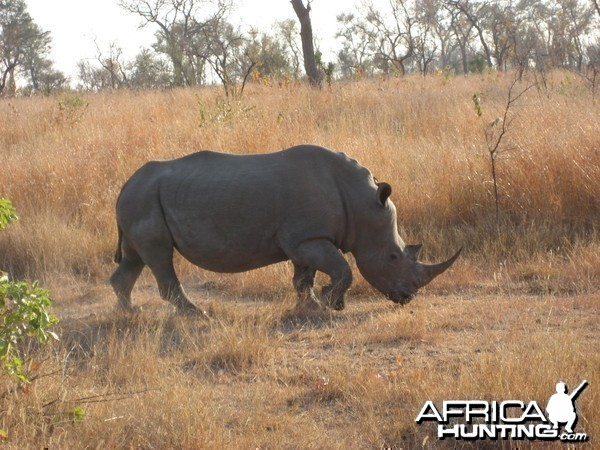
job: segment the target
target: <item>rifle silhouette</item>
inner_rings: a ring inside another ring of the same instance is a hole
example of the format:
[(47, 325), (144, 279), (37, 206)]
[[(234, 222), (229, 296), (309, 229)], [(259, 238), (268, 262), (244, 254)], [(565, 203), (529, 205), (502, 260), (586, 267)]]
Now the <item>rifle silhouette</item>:
[(571, 400), (574, 400), (583, 390), (589, 384), (587, 380), (583, 380), (577, 388), (573, 390), (569, 396)]

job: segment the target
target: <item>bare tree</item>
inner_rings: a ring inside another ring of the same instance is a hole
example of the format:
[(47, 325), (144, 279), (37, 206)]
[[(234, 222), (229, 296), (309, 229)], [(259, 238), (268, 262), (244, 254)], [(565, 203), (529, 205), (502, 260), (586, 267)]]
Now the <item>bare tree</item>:
[(308, 0), (306, 7), (301, 0), (291, 0), (292, 5), (300, 23), (300, 30), (305, 70), (311, 85), (320, 87), (323, 76), (317, 65), (314, 46), (312, 26), (310, 15), (311, 7), (311, 2)]
[(492, 54), (495, 60), (498, 70), (506, 70), (508, 61), (510, 57), (514, 57), (514, 48), (513, 43), (518, 39), (515, 39), (518, 33), (518, 25), (515, 8), (509, 4), (491, 3), (485, 10), (485, 20), (488, 22), (486, 27), (489, 31), (491, 35)]
[(122, 8), (143, 18), (144, 22), (142, 26), (152, 24), (158, 27), (157, 35), (161, 44), (158, 48), (168, 56), (172, 64), (174, 75), (173, 79), (176, 86), (196, 84), (195, 76), (197, 72), (188, 70), (189, 66), (194, 64), (189, 57), (197, 52), (190, 48), (190, 44), (194, 41), (194, 37), (210, 24), (216, 21), (221, 21), (231, 10), (231, 0), (118, 0)]
[(439, 68), (443, 69), (451, 65), (451, 56), (458, 46), (458, 42), (454, 35), (452, 28), (452, 17), (445, 8), (445, 0), (425, 0), (418, 8), (420, 12), (421, 21), (425, 22), (430, 29), (430, 33), (432, 37), (436, 42), (436, 47), (439, 51), (437, 57), (439, 61)]
[(336, 37), (343, 39), (343, 48), (338, 54), (338, 58), (343, 76), (353, 75), (357, 73), (363, 74), (372, 70), (373, 60), (370, 48), (375, 39), (371, 32), (365, 25), (365, 23), (352, 13), (347, 14), (341, 14), (337, 16), (337, 20), (339, 28)]
[[(429, 71), (438, 54), (439, 45), (445, 46), (443, 29), (441, 27), (441, 21), (438, 15), (440, 5), (434, 0), (426, 0), (421, 2), (416, 2), (414, 12), (416, 20), (415, 31), (413, 39), (414, 45), (414, 52), (419, 71), (422, 75), (426, 75)], [(443, 38), (441, 41), (436, 39), (436, 35)], [(441, 34), (437, 34), (438, 30)]]
[(283, 43), (287, 53), (290, 55), (291, 69), (294, 78), (298, 79), (301, 73), (300, 69), (301, 59), (301, 43), (298, 43), (297, 37), (299, 34), (297, 30), (295, 21), (289, 19), (277, 23), (276, 25), (277, 33)]
[(585, 57), (585, 46), (583, 38), (590, 26), (592, 22), (593, 11), (577, 1), (573, 0), (557, 0), (567, 18), (568, 25), (567, 29), (568, 37), (569, 59), (568, 63), (570, 68), (574, 68), (579, 72), (583, 72)]
[(97, 91), (110, 87), (110, 81), (106, 78), (106, 73), (102, 68), (90, 63), (88, 60), (81, 60), (77, 63), (79, 86), (78, 84), (78, 89), (90, 91)]
[[(247, 40), (239, 30), (223, 20), (213, 20), (210, 25), (202, 28), (203, 41), (205, 46), (196, 47), (196, 55), (208, 63), (221, 82), (227, 98), (238, 99), (242, 94), (247, 80), (255, 64), (246, 52), (246, 46)], [(241, 89), (238, 91), (238, 81), (241, 81)]]
[(462, 69), (462, 73), (467, 74), (469, 71), (469, 53), (468, 55), (469, 46), (472, 36), (473, 25), (449, 2), (444, 2), (444, 6), (450, 15), (450, 28), (455, 38), (460, 53)]
[[(520, 79), (517, 75), (511, 84), (508, 90), (506, 102), (502, 116), (483, 126), (483, 130), (487, 149), (490, 160), (490, 167), (493, 184), (493, 189), (495, 208), (496, 221), (499, 225), (500, 215), (500, 205), (499, 186), (497, 166), (498, 157), (503, 149), (503, 141), (507, 134), (514, 119), (511, 115), (511, 110), (519, 99), (530, 89), (536, 85), (533, 83), (528, 84), (517, 92), (515, 92), (515, 88)], [(483, 115), (481, 101), (478, 95), (474, 94), (472, 98), (478, 118), (482, 118)]]
[(480, 41), (488, 67), (493, 67), (493, 64), (491, 56), (491, 52), (487, 43), (485, 34), (486, 30), (483, 20), (486, 8), (488, 8), (488, 2), (484, 2), (476, 4), (467, 0), (450, 0), (448, 2), (449, 6), (454, 8), (464, 16), (476, 31)]
[(377, 51), (376, 57), (384, 63), (384, 72), (388, 73), (390, 66), (397, 74), (406, 75), (406, 61), (414, 55), (415, 45), (413, 33), (414, 33), (415, 17), (414, 11), (409, 11), (408, 4), (408, 0), (391, 0), (390, 3), (391, 14), (377, 10), (372, 4), (368, 8), (367, 21), (373, 29), (376, 41)]
[(96, 59), (98, 63), (106, 73), (105, 79), (108, 81), (108, 88), (115, 89), (121, 88), (129, 86), (129, 74), (126, 66), (127, 64), (122, 59), (122, 49), (114, 42), (109, 43), (108, 54), (104, 54), (95, 40), (95, 42), (97, 53)]

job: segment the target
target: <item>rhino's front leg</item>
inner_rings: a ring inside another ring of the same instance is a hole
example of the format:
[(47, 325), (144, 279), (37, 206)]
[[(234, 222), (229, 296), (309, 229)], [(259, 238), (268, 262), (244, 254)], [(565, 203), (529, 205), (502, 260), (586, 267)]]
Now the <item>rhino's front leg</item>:
[[(295, 248), (291, 253), (290, 258), (294, 263), (295, 267), (308, 268), (314, 272), (318, 270), (327, 274), (331, 278), (331, 283), (322, 289), (323, 299), (327, 305), (336, 310), (342, 310), (344, 307), (344, 294), (350, 286), (352, 281), (352, 272), (347, 262), (341, 253), (332, 242), (324, 239), (317, 239), (304, 242)], [(306, 290), (306, 273), (304, 278), (296, 270), (294, 278), (296, 286), (296, 279), (305, 281), (304, 289)], [(312, 283), (314, 280), (314, 274), (309, 287), (309, 292), (312, 292)]]
[(294, 263), (294, 274), (293, 281), (294, 287), (298, 295), (298, 305), (303, 307), (305, 306), (322, 307), (321, 303), (314, 294), (313, 289), (316, 272), (316, 270), (309, 267), (302, 266), (298, 264)]

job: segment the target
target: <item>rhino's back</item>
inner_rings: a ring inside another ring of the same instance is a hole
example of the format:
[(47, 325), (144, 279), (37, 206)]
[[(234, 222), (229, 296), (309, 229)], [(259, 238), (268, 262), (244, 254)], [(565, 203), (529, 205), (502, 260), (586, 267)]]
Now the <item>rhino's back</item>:
[(293, 214), (293, 210), (303, 209), (311, 213), (310, 207), (318, 209), (334, 206), (339, 197), (339, 190), (350, 185), (356, 186), (370, 179), (370, 172), (345, 155), (317, 146), (303, 145), (272, 153), (244, 155), (202, 151), (173, 160), (160, 163), (160, 184), (161, 198), (167, 208), (176, 207), (197, 208), (210, 206), (212, 214), (229, 218), (243, 212), (253, 212), (252, 217), (258, 218), (263, 212), (270, 221), (280, 214)]
[(352, 172), (368, 174), (368, 170), (361, 166), (343, 153), (312, 145), (300, 145), (272, 153), (252, 154), (233, 154), (216, 152), (207, 150), (201, 151), (172, 160), (160, 162), (166, 168), (178, 175), (187, 174), (202, 174), (205, 180), (222, 179), (239, 180), (239, 175), (266, 177), (266, 181), (273, 181), (278, 177), (284, 177), (288, 183), (305, 179), (318, 179), (322, 181), (352, 175)]
[[(273, 213), (289, 212), (289, 206), (298, 207), (312, 203), (310, 199), (319, 193), (332, 193), (336, 190), (337, 178), (330, 162), (335, 161), (339, 155), (328, 150), (308, 147), (297, 147), (273, 153), (244, 155), (219, 153), (210, 151), (202, 151), (174, 160), (161, 163), (160, 184), (161, 199), (166, 208), (196, 208), (209, 207), (213, 215), (230, 218), (244, 212), (253, 212), (252, 216), (257, 218), (264, 212), (270, 221), (275, 218)], [(326, 202), (333, 200), (334, 196), (322, 199)]]

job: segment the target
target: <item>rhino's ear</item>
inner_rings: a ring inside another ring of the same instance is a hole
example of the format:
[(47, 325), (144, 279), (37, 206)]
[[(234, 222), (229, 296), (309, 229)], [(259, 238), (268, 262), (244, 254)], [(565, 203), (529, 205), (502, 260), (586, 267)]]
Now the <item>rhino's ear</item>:
[(412, 260), (416, 262), (417, 261), (420, 254), (422, 247), (421, 243), (416, 245), (406, 245), (404, 250), (407, 256)]
[(385, 204), (392, 192), (392, 188), (389, 184), (384, 182), (380, 182), (379, 184), (378, 182), (377, 195), (377, 199), (379, 203), (383, 206), (385, 206)]

